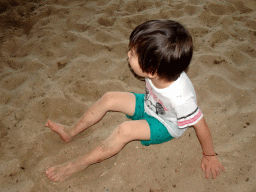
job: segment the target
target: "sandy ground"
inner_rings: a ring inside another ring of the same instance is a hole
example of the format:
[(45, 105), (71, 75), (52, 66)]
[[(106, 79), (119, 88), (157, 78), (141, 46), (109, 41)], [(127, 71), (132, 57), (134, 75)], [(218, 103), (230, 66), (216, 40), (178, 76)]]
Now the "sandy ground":
[[(85, 191), (100, 192), (132, 191), (145, 192), (161, 191), (222, 192), (256, 192), (256, 141), (255, 137), (256, 113), (256, 0), (181, 0), (177, 1), (151, 0), (79, 0), (75, 1), (61, 0), (1, 0), (0, 5), (0, 57), (0, 178), (0, 191), (23, 192)], [(47, 119), (67, 125), (73, 125), (84, 112), (88, 108), (107, 91), (130, 91), (143, 93), (144, 89), (144, 82), (137, 80), (129, 71), (127, 61), (128, 40), (131, 32), (137, 25), (152, 19), (169, 19), (176, 20), (186, 25), (193, 35), (195, 48), (192, 64), (188, 72), (197, 92), (199, 105), (211, 129), (216, 151), (227, 172), (214, 179), (205, 179), (200, 166), (201, 156), (201, 148), (193, 129), (189, 129), (182, 137), (160, 145), (144, 147), (138, 141), (130, 143), (116, 156), (101, 163), (90, 166), (87, 170), (78, 173), (62, 183), (54, 183), (48, 180), (44, 173), (47, 167), (65, 162), (87, 152), (109, 136), (116, 126), (127, 120), (124, 114), (109, 112), (101, 122), (77, 136), (72, 143), (66, 144), (54, 133), (44, 126)]]

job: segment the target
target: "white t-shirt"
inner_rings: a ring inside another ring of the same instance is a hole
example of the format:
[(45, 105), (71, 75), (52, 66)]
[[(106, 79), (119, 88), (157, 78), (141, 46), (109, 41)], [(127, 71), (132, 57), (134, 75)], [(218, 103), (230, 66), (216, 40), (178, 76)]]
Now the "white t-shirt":
[(196, 94), (192, 83), (184, 71), (178, 79), (169, 86), (163, 89), (159, 89), (155, 87), (150, 79), (146, 78), (146, 94), (144, 103), (145, 111), (147, 114), (156, 118), (167, 128), (169, 133), (174, 137), (179, 137), (185, 132), (188, 127), (193, 125), (197, 123), (203, 116), (201, 111), (197, 105)]

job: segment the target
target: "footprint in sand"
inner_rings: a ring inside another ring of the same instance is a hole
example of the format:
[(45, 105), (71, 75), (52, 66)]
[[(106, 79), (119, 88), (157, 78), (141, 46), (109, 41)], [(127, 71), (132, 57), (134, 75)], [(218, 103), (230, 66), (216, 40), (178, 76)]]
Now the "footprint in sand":
[(205, 54), (207, 55), (203, 55), (198, 58), (198, 61), (202, 63), (204, 66), (208, 68), (208, 67), (213, 68), (213, 67), (216, 68), (216, 66), (226, 67), (224, 66), (228, 64), (228, 63), (224, 57), (217, 55), (211, 55)]
[(220, 30), (212, 34), (209, 42), (210, 46), (213, 48), (218, 44), (222, 43), (226, 41), (230, 38), (230, 36), (222, 30)]
[(17, 62), (11, 59), (9, 59), (2, 64), (5, 65), (10, 68), (14, 70), (18, 70), (23, 68), (24, 66), (20, 64), (22, 63), (18, 62)]
[[(66, 24), (67, 29), (71, 31), (82, 32), (84, 32), (90, 29), (90, 26), (86, 24), (82, 23), (81, 25), (81, 23), (77, 23), (77, 21), (76, 20), (72, 18), (73, 19), (67, 19)], [(66, 35), (71, 36), (71, 35), (67, 33)]]
[(161, 18), (162, 17), (166, 19), (171, 18), (178, 18), (183, 16), (184, 14), (183, 10), (175, 10), (165, 9), (167, 10), (160, 11)]
[(116, 20), (116, 18), (110, 18), (104, 17), (100, 17), (97, 21), (97, 23), (105, 27), (110, 27), (114, 25)]
[(0, 104), (8, 104), (12, 98), (12, 97), (11, 93), (3, 89), (0, 89)]
[(205, 28), (199, 27), (193, 27), (189, 29), (191, 34), (193, 37), (194, 38), (202, 38), (207, 34), (209, 33), (209, 30)]
[(246, 26), (254, 30), (256, 30), (256, 21), (254, 20), (249, 20), (246, 22)]
[(210, 27), (217, 24), (218, 21), (220, 17), (213, 14), (207, 10), (204, 10), (198, 17), (199, 21), (203, 24), (209, 27)]
[(252, 57), (256, 58), (256, 52), (255, 48), (252, 48), (254, 47), (250, 44), (243, 44), (241, 45), (240, 45), (237, 47), (238, 49)]
[(214, 14), (217, 15), (227, 15), (235, 13), (237, 11), (234, 5), (230, 4), (224, 5), (214, 3), (210, 3), (207, 8)]
[(132, 2), (127, 3), (124, 7), (124, 10), (130, 12), (128, 13), (133, 13), (145, 11), (146, 10), (152, 8), (153, 4), (151, 2), (147, 1), (137, 1), (136, 3)]
[(196, 6), (192, 5), (186, 5), (184, 8), (184, 13), (185, 13), (191, 16), (197, 14), (200, 10), (200, 8)]
[(248, 13), (252, 12), (252, 9), (248, 8), (244, 3), (245, 2), (239, 1), (232, 1), (234, 2), (230, 1), (230, 3), (234, 5), (238, 11), (242, 14), (244, 13)]
[[(145, 21), (149, 19), (148, 16), (149, 15), (134, 15), (136, 16), (125, 17), (121, 18), (118, 23), (119, 23), (119, 25), (125, 28), (126, 28), (130, 29), (131, 31), (137, 26), (142, 23), (141, 22), (141, 21)], [(128, 29), (124, 29), (126, 30)]]
[(226, 52), (225, 51), (225, 55), (231, 59), (237, 66), (241, 66), (248, 63), (248, 59), (245, 54), (244, 54), (238, 50), (234, 48), (232, 48), (232, 49)]
[(20, 86), (28, 79), (27, 75), (20, 73), (18, 74), (14, 74), (7, 77), (2, 80), (1, 84), (2, 88), (3, 88), (9, 91), (15, 90), (16, 88)]
[(85, 81), (81, 81), (81, 80), (75, 82), (69, 86), (68, 90), (70, 93), (74, 93), (73, 95), (78, 99), (84, 101), (94, 101), (94, 102), (104, 95), (106, 92), (111, 91), (124, 91), (124, 87), (121, 84), (117, 82), (111, 82), (97, 83)]
[(212, 94), (216, 96), (216, 95), (224, 97), (228, 97), (232, 92), (232, 87), (233, 87), (228, 81), (221, 77), (216, 75), (211, 75), (202, 85), (202, 86), (211, 91)]

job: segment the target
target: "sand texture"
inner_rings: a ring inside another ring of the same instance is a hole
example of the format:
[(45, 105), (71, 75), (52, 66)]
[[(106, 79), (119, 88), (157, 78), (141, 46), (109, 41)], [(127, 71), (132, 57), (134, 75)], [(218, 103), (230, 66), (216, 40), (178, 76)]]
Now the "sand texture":
[[(105, 192), (133, 191), (138, 192), (172, 191), (181, 192), (256, 192), (256, 102), (256, 0), (216, 0), (212, 1), (202, 0), (138, 0), (20, 0), (0, 0), (0, 7), (0, 138), (0, 192), (46, 192), (65, 191), (76, 192), (80, 191)], [(70, 143), (64, 143), (57, 134), (44, 126), (47, 119), (67, 125), (73, 125), (86, 110), (106, 92), (111, 91), (144, 92), (144, 83), (135, 78), (128, 68), (127, 57), (129, 35), (137, 25), (152, 19), (171, 19), (183, 23), (190, 31), (194, 39), (195, 52), (188, 74), (197, 91), (198, 103), (210, 127), (216, 151), (227, 172), (214, 179), (206, 179), (200, 167), (202, 151), (194, 130), (189, 128), (184, 135), (167, 143), (145, 147), (138, 141), (129, 143), (119, 154), (103, 162), (91, 166), (86, 170), (75, 174), (66, 181), (55, 183), (48, 180), (44, 173), (47, 168), (70, 160), (86, 153), (108, 137), (119, 124), (128, 120), (123, 113), (108, 113), (101, 122), (80, 134)]]

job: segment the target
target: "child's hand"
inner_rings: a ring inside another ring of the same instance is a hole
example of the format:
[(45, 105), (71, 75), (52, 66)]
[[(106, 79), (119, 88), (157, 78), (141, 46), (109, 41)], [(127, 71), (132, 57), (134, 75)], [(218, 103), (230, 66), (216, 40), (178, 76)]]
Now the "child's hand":
[(221, 164), (216, 156), (206, 156), (208, 157), (203, 156), (201, 163), (201, 167), (204, 172), (205, 172), (206, 178), (209, 178), (212, 173), (212, 178), (215, 179), (216, 177), (216, 176), (220, 175), (220, 168), (224, 173), (225, 171), (225, 169), (223, 165)]

